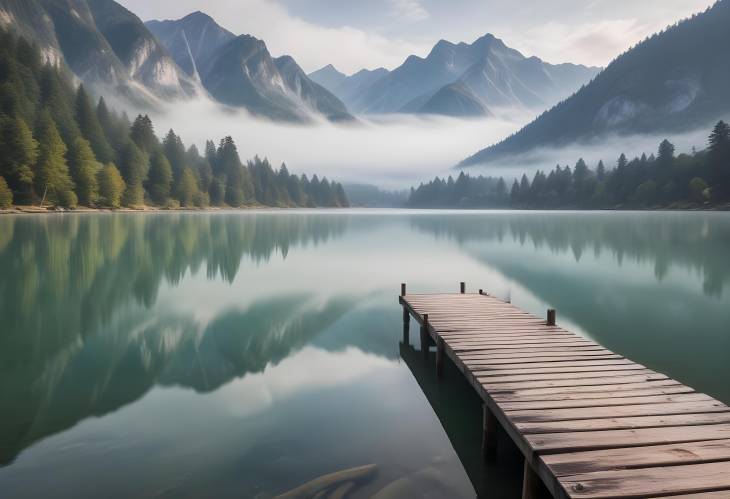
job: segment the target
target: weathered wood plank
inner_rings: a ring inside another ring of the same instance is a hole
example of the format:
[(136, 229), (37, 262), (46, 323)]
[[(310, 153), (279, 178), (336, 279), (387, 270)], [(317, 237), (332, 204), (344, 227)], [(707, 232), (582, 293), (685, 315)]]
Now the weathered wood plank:
[(625, 430), (610, 430), (585, 432), (525, 435), (525, 438), (535, 452), (540, 454), (573, 452), (587, 450), (593, 450), (623, 447), (638, 447), (665, 444), (726, 439), (730, 438), (730, 424), (706, 425), (648, 428)]
[(689, 394), (649, 396), (636, 398), (634, 397), (623, 397), (592, 399), (557, 400), (551, 401), (527, 401), (501, 402), (500, 407), (505, 411), (534, 410), (542, 410), (572, 408), (609, 407), (627, 405), (639, 405), (696, 401), (712, 401), (713, 399), (705, 394), (697, 393)]
[(730, 412), (730, 408), (719, 402), (712, 399), (704, 401), (678, 402), (668, 403), (625, 405), (610, 407), (586, 407), (562, 409), (521, 410), (505, 411), (512, 421), (516, 423), (523, 422), (536, 422), (570, 420), (607, 418), (608, 417), (621, 417), (663, 415), (720, 412)]
[(723, 462), (623, 470), (590, 473), (562, 479), (561, 483), (566, 491), (570, 491), (570, 497), (578, 499), (643, 498), (653, 495), (668, 495), (672, 494), (708, 492), (730, 488), (730, 461)]
[(523, 435), (542, 433), (570, 433), (584, 431), (595, 431), (665, 427), (670, 426), (689, 426), (730, 423), (730, 413), (703, 413), (699, 414), (687, 414), (656, 416), (646, 416), (592, 419), (579, 420), (515, 423), (517, 427)]
[(695, 464), (705, 462), (730, 460), (730, 440), (716, 440), (643, 447), (638, 451), (633, 447), (614, 449), (546, 455), (541, 459), (558, 477), (603, 471), (626, 469), (656, 467), (684, 464)]

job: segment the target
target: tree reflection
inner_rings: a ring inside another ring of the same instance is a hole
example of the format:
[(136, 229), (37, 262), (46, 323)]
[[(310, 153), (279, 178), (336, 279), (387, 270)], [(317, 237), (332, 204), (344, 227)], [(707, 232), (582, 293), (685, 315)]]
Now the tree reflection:
[(279, 296), (275, 300), (256, 302), (244, 309), (228, 309), (204, 325), (189, 317), (152, 309), (163, 281), (175, 285), (188, 273), (205, 269), (206, 278), (233, 281), (245, 256), (256, 265), (267, 261), (276, 251), (285, 257), (294, 248), (309, 244), (317, 245), (345, 233), (349, 217), (285, 215), (169, 214), (111, 215), (38, 217), (1, 217), (0, 222), (0, 310), (2, 321), (0, 352), (0, 463), (9, 463), (22, 449), (41, 438), (67, 428), (90, 415), (103, 415), (139, 398), (155, 384), (184, 386), (207, 392), (245, 374), (262, 371), (268, 364), (280, 361), (338, 319), (352, 305), (352, 299), (344, 297), (321, 304), (308, 295)]

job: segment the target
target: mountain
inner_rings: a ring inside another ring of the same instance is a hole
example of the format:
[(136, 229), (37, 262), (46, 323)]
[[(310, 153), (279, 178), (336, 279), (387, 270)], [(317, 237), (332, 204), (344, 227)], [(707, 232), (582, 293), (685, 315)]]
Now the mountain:
[(437, 114), (453, 116), (470, 117), (491, 116), (492, 114), (479, 98), (471, 90), (462, 80), (457, 82), (444, 86), (419, 107), (419, 112), (430, 114)]
[(314, 113), (333, 121), (352, 119), (343, 103), (328, 90), (311, 80), (290, 56), (283, 56), (277, 59), (272, 57), (263, 41), (248, 35), (237, 36), (221, 27), (209, 16), (199, 11), (178, 20), (150, 21), (147, 26), (167, 49), (180, 67), (193, 77), (201, 81), (206, 90), (218, 101), (227, 105), (246, 108), (252, 113), (277, 120), (296, 121), (308, 121)]
[(161, 99), (185, 99), (199, 94), (202, 90), (198, 84), (177, 66), (165, 49), (147, 29), (139, 18), (113, 0), (0, 0), (0, 25), (15, 31), (38, 44), (46, 61), (56, 64), (65, 63), (76, 76), (90, 86), (117, 95), (121, 94), (141, 103), (151, 104)]
[(168, 20), (162, 21), (153, 20), (146, 23), (148, 28), (169, 51), (176, 63), (191, 76), (196, 76), (197, 72), (196, 61), (207, 61), (224, 45), (236, 38), (234, 34), (218, 25), (212, 18), (201, 12), (197, 11), (177, 21)]
[(360, 112), (367, 107), (367, 103), (363, 102), (363, 98), (366, 94), (368, 89), (377, 81), (389, 73), (388, 69), (382, 68), (378, 68), (374, 70), (363, 69), (352, 75), (348, 76), (338, 71), (333, 65), (329, 65), (308, 75), (308, 77), (331, 92), (344, 102), (347, 108), (355, 112)]
[(308, 75), (311, 80), (329, 89), (335, 93), (334, 90), (344, 83), (348, 78), (346, 75), (340, 72), (331, 64), (330, 64)]
[(461, 43), (455, 44), (442, 39), (436, 44), (426, 58), (410, 55), (403, 64), (391, 72), (380, 70), (346, 77), (330, 66), (313, 73), (311, 77), (340, 97), (352, 111), (366, 113), (432, 113), (456, 116), (490, 115), (489, 108), (516, 106), (529, 109), (543, 109), (566, 97), (598, 73), (598, 69), (569, 64), (554, 65), (546, 63), (535, 57), (527, 58), (488, 33), (471, 44)]
[(669, 131), (684, 131), (704, 126), (730, 114), (730, 64), (726, 50), (730, 45), (730, 0), (721, 0), (705, 12), (672, 26), (644, 41), (617, 58), (598, 76), (574, 95), (542, 115), (515, 134), (501, 142), (481, 151), (461, 162), (460, 167), (486, 163), (541, 147), (556, 147), (573, 142), (609, 134), (657, 133)]

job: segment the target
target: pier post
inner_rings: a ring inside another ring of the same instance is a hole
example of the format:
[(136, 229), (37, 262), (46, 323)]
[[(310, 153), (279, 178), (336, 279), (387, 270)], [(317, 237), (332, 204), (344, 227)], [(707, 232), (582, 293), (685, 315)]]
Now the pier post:
[(480, 294), (478, 295), (483, 295), (483, 290), (481, 289), (479, 289), (478, 293)]
[[(404, 302), (403, 305), (403, 344), (409, 344), (410, 319), (410, 315), (406, 306)], [(400, 294), (401, 298), (405, 297), (406, 293), (406, 284), (401, 282), (401, 290)]]
[(554, 309), (548, 309), (547, 312), (547, 325), (550, 326), (555, 326), (556, 324), (556, 310)]
[(486, 462), (493, 462), (496, 460), (497, 452), (497, 439), (498, 421), (492, 412), (486, 404), (483, 404), (483, 424), (482, 447), (482, 453), (483, 457)]
[(542, 495), (541, 480), (535, 472), (526, 458), (524, 461), (523, 488), (522, 495), (522, 499), (539, 499)]
[(440, 336), (437, 341), (436, 360), (436, 369), (438, 379), (443, 379), (444, 364), (445, 350), (445, 344), (443, 339)]
[(461, 294), (465, 294), (466, 286), (465, 287), (465, 282), (460, 282), (460, 292)]
[(428, 314), (423, 314), (423, 322), (420, 329), (420, 333), (421, 347), (422, 353), (424, 360), (428, 360), (429, 346), (430, 341), (428, 333)]

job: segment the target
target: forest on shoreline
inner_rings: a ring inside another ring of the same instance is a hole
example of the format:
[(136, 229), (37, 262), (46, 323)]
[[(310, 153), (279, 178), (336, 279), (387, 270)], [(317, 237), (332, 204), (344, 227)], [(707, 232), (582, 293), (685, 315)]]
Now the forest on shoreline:
[(0, 30), (0, 209), (7, 209), (14, 205), (73, 209), (77, 207), (116, 209), (123, 207), (137, 209), (152, 207), (167, 209), (221, 207), (345, 207), (350, 205), (342, 185), (317, 176), (290, 174), (285, 164), (275, 170), (267, 159), (256, 157), (243, 164), (233, 138), (228, 136), (215, 143), (209, 139), (202, 154), (193, 144), (188, 148), (172, 129), (159, 141), (149, 115), (139, 115), (131, 122), (127, 115), (109, 108), (102, 96), (95, 103), (83, 85), (75, 86), (69, 73), (64, 68), (44, 63), (40, 49), (34, 44), (5, 30)]
[(689, 154), (675, 154), (675, 146), (667, 140), (662, 141), (656, 154), (629, 159), (621, 153), (613, 168), (609, 168), (600, 160), (593, 170), (580, 158), (573, 167), (557, 165), (551, 172), (536, 171), (531, 181), (525, 173), (518, 182), (516, 178), (509, 189), (504, 177), (474, 176), (461, 172), (455, 180), (451, 175), (446, 180), (438, 177), (411, 190), (406, 206), (412, 208), (569, 209), (716, 209), (730, 206), (730, 125), (721, 120), (715, 125), (708, 138), (708, 148), (701, 151), (694, 150)]

